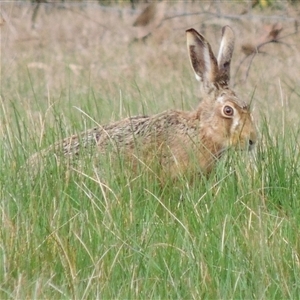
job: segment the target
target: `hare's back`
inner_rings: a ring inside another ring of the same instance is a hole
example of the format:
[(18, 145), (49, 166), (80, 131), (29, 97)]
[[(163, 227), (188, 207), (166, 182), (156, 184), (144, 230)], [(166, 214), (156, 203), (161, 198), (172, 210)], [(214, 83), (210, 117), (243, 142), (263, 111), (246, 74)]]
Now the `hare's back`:
[(182, 135), (193, 134), (196, 130), (197, 125), (192, 124), (188, 114), (182, 111), (171, 110), (152, 116), (142, 116), (132, 117), (107, 125), (102, 128), (95, 128), (94, 130), (96, 134), (98, 146), (106, 145), (109, 142), (113, 141), (113, 142), (123, 146), (129, 146), (138, 143), (145, 146), (149, 143), (154, 143), (152, 142), (160, 143), (178, 137), (178, 135)]
[(82, 133), (81, 134), (72, 136), (55, 145), (56, 150), (61, 149), (65, 155), (78, 155), (82, 149), (92, 149), (97, 147), (99, 152), (104, 152), (115, 148), (120, 149), (129, 150), (137, 147), (141, 147), (145, 149), (150, 148), (154, 146), (158, 147), (162, 144), (173, 144), (179, 141), (178, 140), (179, 136), (189, 136), (189, 138), (195, 134), (197, 125), (192, 124), (188, 114), (180, 111), (171, 110), (152, 116), (137, 116), (131, 117), (102, 126), (98, 126)]

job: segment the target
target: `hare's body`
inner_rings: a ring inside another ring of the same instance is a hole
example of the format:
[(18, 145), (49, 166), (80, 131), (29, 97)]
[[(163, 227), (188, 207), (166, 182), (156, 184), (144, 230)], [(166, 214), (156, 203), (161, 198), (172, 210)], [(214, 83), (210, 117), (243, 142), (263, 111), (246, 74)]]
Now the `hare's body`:
[(217, 62), (212, 52), (210, 46), (204, 38), (193, 29), (187, 30), (188, 47), (191, 60), (197, 79), (201, 80), (203, 89), (205, 93), (197, 109), (190, 112), (171, 110), (152, 116), (141, 116), (128, 118), (117, 122), (102, 126), (98, 126), (79, 135), (67, 138), (45, 150), (34, 155), (31, 159), (32, 161), (51, 152), (61, 153), (70, 157), (76, 156), (85, 148), (94, 147), (96, 152), (104, 153), (108, 151), (114, 155), (121, 155), (128, 158), (148, 163), (154, 160), (161, 166), (163, 170), (168, 170), (173, 176), (180, 172), (185, 172), (195, 165), (205, 173), (210, 172), (215, 162), (228, 147), (232, 146), (245, 149), (251, 148), (256, 140), (256, 135), (248, 105), (241, 101), (232, 90), (228, 87), (230, 62), (234, 43), (234, 36), (232, 30), (226, 26), (223, 30), (223, 37)]

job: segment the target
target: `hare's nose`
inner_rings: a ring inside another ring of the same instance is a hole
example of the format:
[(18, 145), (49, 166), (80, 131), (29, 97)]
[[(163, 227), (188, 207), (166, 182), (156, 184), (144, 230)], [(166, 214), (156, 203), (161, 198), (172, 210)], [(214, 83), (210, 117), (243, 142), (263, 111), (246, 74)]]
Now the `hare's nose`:
[(248, 150), (250, 151), (254, 148), (255, 140), (251, 139), (249, 139), (248, 144), (249, 142)]

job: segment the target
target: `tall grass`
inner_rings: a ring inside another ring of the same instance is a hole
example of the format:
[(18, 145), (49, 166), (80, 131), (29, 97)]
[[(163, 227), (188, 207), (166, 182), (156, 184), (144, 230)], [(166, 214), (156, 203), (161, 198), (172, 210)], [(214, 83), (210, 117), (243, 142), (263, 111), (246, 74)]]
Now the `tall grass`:
[[(167, 181), (163, 186), (152, 172), (142, 166), (139, 173), (132, 173), (123, 157), (102, 156), (95, 161), (89, 152), (70, 165), (64, 159), (58, 164), (53, 154), (45, 158), (44, 165), (34, 177), (24, 163), (30, 155), (64, 137), (127, 115), (155, 113), (167, 108), (189, 108), (196, 105), (198, 100), (193, 95), (194, 84), (187, 59), (182, 60), (184, 43), (175, 32), (168, 42), (153, 38), (148, 44), (116, 45), (111, 41), (113, 52), (108, 46), (100, 44), (77, 52), (68, 52), (73, 47), (66, 43), (68, 51), (58, 42), (48, 47), (48, 40), (41, 40), (39, 64), (31, 65), (36, 60), (36, 49), (33, 44), (26, 51), (15, 46), (13, 42), (6, 43), (20, 55), (12, 58), (6, 50), (3, 62), (0, 121), (0, 299), (42, 298), (79, 299), (101, 298), (106, 299), (163, 299), (168, 298), (207, 299), (297, 299), (300, 292), (299, 203), (300, 195), (299, 172), (299, 134), (296, 109), (299, 93), (296, 80), (279, 66), (273, 76), (284, 77), (291, 89), (281, 86), (261, 70), (261, 65), (253, 65), (246, 92), (243, 86), (239, 87), (243, 93), (254, 94), (253, 103), (256, 107), (260, 138), (254, 153), (230, 152), (218, 163), (215, 171), (208, 177), (188, 180), (189, 174), (185, 174), (175, 182)], [(73, 46), (81, 48), (82, 30)], [(63, 33), (70, 39), (77, 36), (71, 31)], [(259, 63), (271, 66), (266, 58)], [(100, 67), (92, 67), (98, 58)], [(16, 17), (16, 28), (22, 28)], [(293, 66), (288, 57), (284, 62)], [(58, 56), (56, 62), (50, 51)], [(159, 55), (155, 49), (162, 49)]]
[[(299, 219), (299, 151), (297, 146), (298, 132), (285, 128), (285, 136), (271, 134), (268, 123), (263, 121), (260, 142), (256, 153), (230, 153), (219, 163), (215, 172), (208, 178), (199, 178), (190, 183), (183, 178), (174, 184), (162, 185), (152, 177), (150, 181), (147, 172), (133, 176), (122, 162), (112, 169), (109, 159), (102, 158), (100, 169), (88, 155), (82, 157), (80, 168), (73, 167), (72, 171), (63, 163), (58, 166), (50, 156), (38, 177), (33, 181), (27, 171), (20, 168), (24, 163), (24, 149), (29, 142), (25, 138), (20, 148), (20, 139), (3, 139), (1, 145), (1, 269), (0, 274), (1, 298), (141, 298), (296, 298), (299, 293), (299, 241), (298, 237)], [(19, 123), (20, 110), (15, 112), (10, 118), (12, 129), (8, 125), (6, 137), (18, 128), (22, 132), (30, 131)], [(58, 128), (52, 131), (57, 136), (62, 135)]]

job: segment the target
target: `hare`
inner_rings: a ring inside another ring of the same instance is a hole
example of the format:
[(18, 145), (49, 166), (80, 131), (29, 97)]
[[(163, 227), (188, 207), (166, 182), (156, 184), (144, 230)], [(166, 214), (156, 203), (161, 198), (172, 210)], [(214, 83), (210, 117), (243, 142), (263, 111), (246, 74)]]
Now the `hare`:
[(196, 166), (201, 173), (206, 174), (210, 173), (216, 162), (228, 148), (233, 147), (237, 149), (252, 149), (256, 141), (256, 130), (248, 104), (238, 98), (234, 91), (229, 88), (230, 66), (234, 46), (235, 36), (229, 25), (222, 28), (222, 37), (218, 57), (214, 56), (210, 45), (203, 36), (194, 29), (188, 29), (186, 33), (188, 50), (191, 64), (197, 80), (199, 80), (204, 94), (201, 102), (194, 111), (169, 110), (153, 116), (139, 116), (131, 117), (103, 126), (99, 126), (78, 135), (71, 136), (32, 156), (28, 161), (33, 162), (52, 152), (69, 157), (77, 156), (86, 148), (94, 147), (92, 154), (97, 158), (98, 153), (102, 154), (110, 151), (111, 155), (122, 155), (132, 161), (141, 161), (149, 165), (155, 160), (163, 172), (169, 172), (173, 176), (187, 173)]

